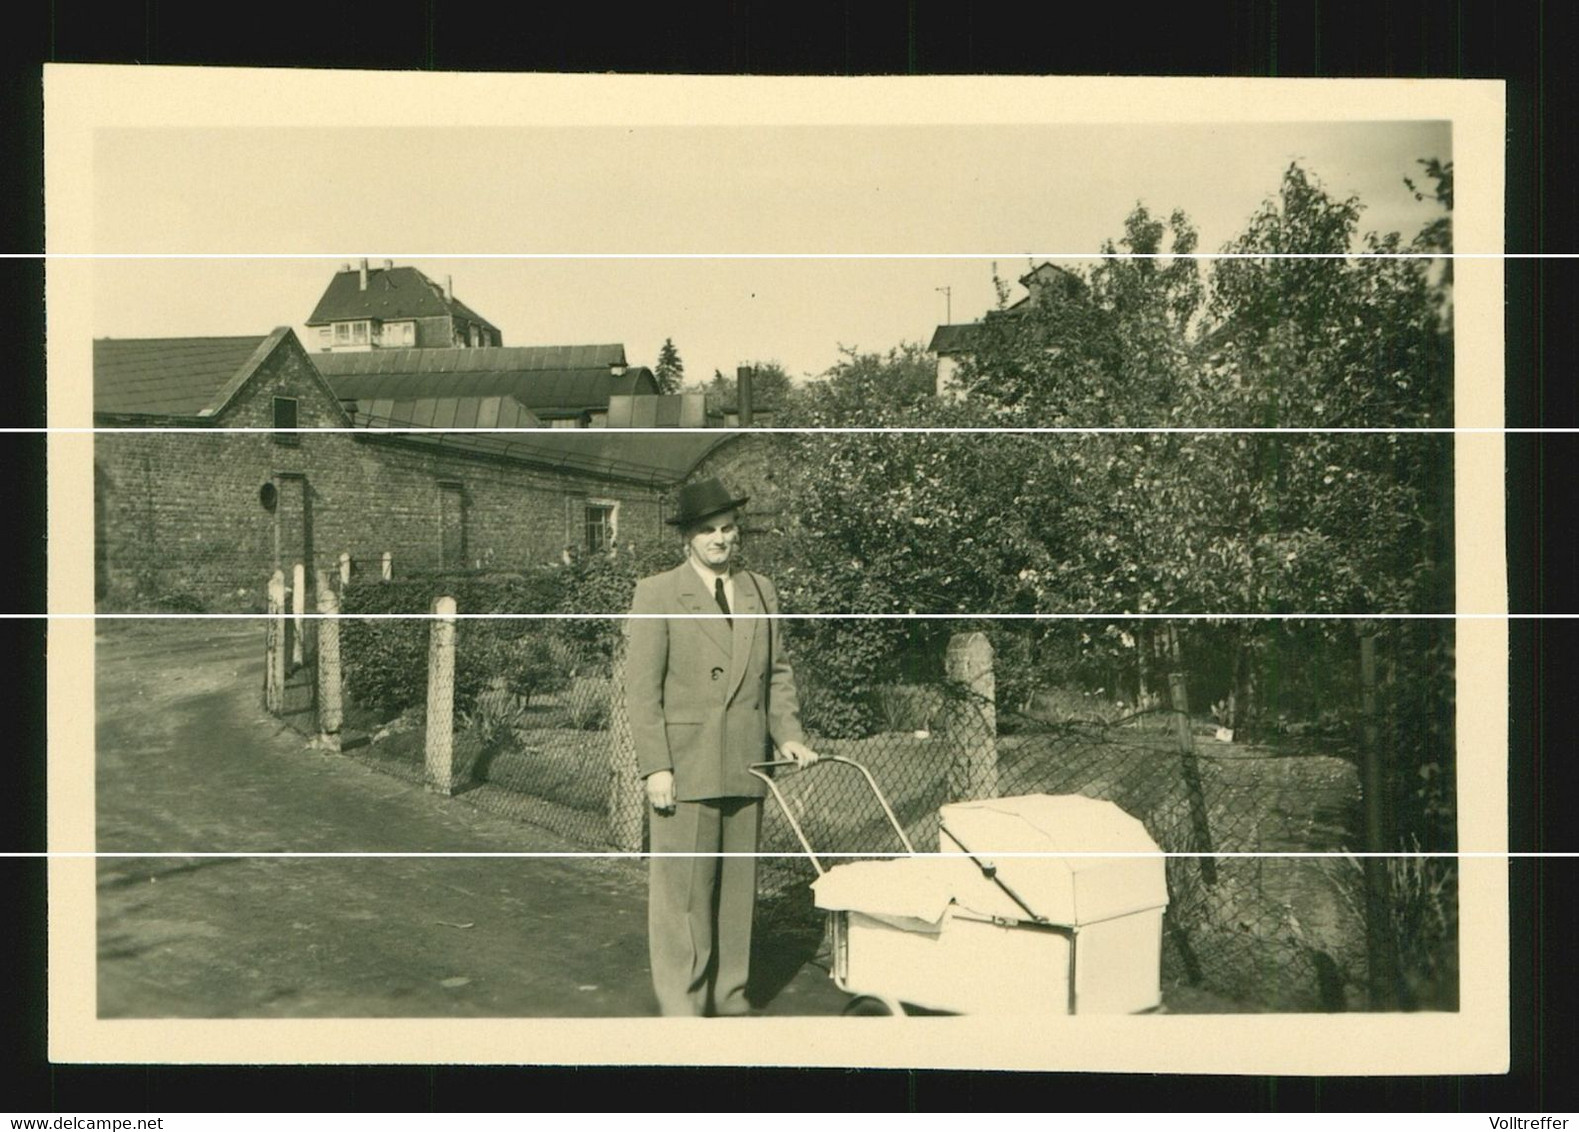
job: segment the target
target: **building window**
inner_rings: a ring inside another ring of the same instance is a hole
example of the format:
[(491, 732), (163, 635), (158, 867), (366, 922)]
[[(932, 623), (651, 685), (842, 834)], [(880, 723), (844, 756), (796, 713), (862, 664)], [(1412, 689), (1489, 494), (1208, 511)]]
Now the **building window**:
[(351, 338), (352, 344), (367, 344), (369, 341), (369, 325), (367, 321), (359, 321), (351, 324)]
[(415, 328), (414, 323), (408, 321), (383, 324), (380, 333), (380, 344), (386, 347), (409, 347), (415, 345)]
[(614, 548), (617, 536), (618, 502), (611, 500), (588, 500), (584, 508), (586, 548), (589, 553), (607, 553)]
[(333, 327), (335, 344), (340, 345), (345, 345), (350, 343), (351, 324), (343, 322), (336, 322)]
[[(298, 402), (297, 398), (276, 396), (273, 400), (273, 427), (277, 429), (294, 429), (298, 427)], [(298, 433), (281, 431), (274, 434), (274, 442), (280, 445), (295, 446), (299, 444), (300, 437)]]

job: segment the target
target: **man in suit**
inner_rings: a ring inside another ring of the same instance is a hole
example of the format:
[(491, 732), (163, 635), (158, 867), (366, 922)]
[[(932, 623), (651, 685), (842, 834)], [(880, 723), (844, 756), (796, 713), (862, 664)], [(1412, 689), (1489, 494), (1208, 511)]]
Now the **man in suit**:
[(663, 1015), (731, 1016), (749, 1013), (746, 991), (756, 882), (756, 857), (712, 855), (757, 853), (765, 785), (748, 771), (752, 764), (770, 759), (769, 741), (800, 767), (816, 761), (817, 755), (805, 745), (792, 671), (783, 651), (779, 625), (768, 616), (778, 612), (777, 594), (767, 578), (733, 566), (740, 542), (738, 512), (748, 499), (734, 496), (715, 478), (682, 487), (673, 519), (684, 539), (686, 560), (674, 569), (639, 581), (632, 609), (631, 619), (626, 681), (628, 715), (650, 805), (649, 945), (654, 989)]

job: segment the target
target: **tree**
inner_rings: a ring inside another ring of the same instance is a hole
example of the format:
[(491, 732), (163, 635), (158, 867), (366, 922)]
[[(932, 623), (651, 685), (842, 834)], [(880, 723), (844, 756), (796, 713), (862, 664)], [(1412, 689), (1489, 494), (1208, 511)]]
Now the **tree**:
[[(958, 378), (968, 399), (990, 407), (999, 423), (1089, 426), (1164, 425), (1186, 372), (1193, 363), (1190, 341), (1205, 291), (1196, 262), (1188, 257), (1197, 245), (1197, 234), (1184, 212), (1175, 210), (1164, 223), (1139, 203), (1126, 219), (1124, 236), (1103, 246), (1105, 258), (1089, 272), (1062, 268), (1054, 286), (1042, 286), (1029, 300), (1009, 307), (1007, 287), (997, 280), (1001, 304), (977, 329), (973, 355), (962, 363)], [(1119, 252), (1150, 257), (1163, 255), (1166, 246), (1170, 258), (1120, 259)]]
[(675, 394), (680, 392), (684, 383), (684, 364), (671, 338), (666, 338), (660, 352), (654, 374), (659, 394)]
[[(753, 372), (753, 407), (755, 411), (780, 411), (788, 406), (794, 395), (793, 385), (787, 372), (779, 362), (772, 360), (745, 363)], [(715, 368), (711, 381), (690, 386), (687, 391), (706, 393), (709, 412), (732, 412), (738, 410), (738, 380), (727, 376)]]
[[(1451, 608), (1451, 442), (1438, 435), (1320, 434), (1067, 434), (1050, 437), (916, 434), (803, 439), (804, 456), (790, 463), (806, 537), (793, 540), (800, 582), (787, 589), (803, 609), (875, 612), (1242, 613), (1428, 612)], [(1451, 422), (1451, 353), (1429, 267), (1393, 254), (1407, 245), (1399, 235), (1357, 237), (1360, 202), (1331, 196), (1295, 165), (1227, 250), (1247, 256), (1221, 262), (1208, 281), (1189, 257), (1197, 237), (1182, 212), (1161, 220), (1139, 205), (1090, 272), (1063, 272), (1052, 294), (989, 315), (961, 372), (968, 393), (960, 403), (885, 401), (883, 380), (906, 361), (904, 349), (883, 359), (850, 351), (837, 367), (807, 387), (797, 408), (813, 423), (967, 425), (1411, 426)], [(1234, 621), (1187, 631), (1188, 664), (1225, 675), (1207, 703), (1234, 689), (1240, 707), (1258, 697), (1272, 715), (1278, 655), (1348, 656), (1353, 638), (1329, 621), (1288, 630), (1271, 622)], [(1118, 623), (1084, 632), (1083, 650), (1104, 665), (1136, 665), (1147, 650), (1146, 633)], [(851, 631), (820, 621), (807, 629), (839, 656)], [(1257, 258), (1264, 252), (1323, 253), (1327, 258)], [(1332, 666), (1311, 660), (1313, 688)], [(1033, 659), (1041, 625), (1028, 629)]]
[(818, 378), (807, 383), (795, 395), (792, 416), (785, 416), (786, 423), (826, 426), (877, 425), (902, 422), (909, 412), (935, 398), (936, 362), (924, 346), (916, 342), (904, 342), (883, 354), (858, 351), (855, 347), (840, 346), (841, 359)]

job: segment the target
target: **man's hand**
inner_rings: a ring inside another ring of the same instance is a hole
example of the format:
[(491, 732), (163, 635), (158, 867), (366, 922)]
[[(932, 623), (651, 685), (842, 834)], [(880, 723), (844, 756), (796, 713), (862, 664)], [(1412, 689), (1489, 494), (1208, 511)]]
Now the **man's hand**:
[(666, 815), (674, 812), (676, 803), (673, 772), (669, 770), (660, 770), (646, 777), (645, 781), (648, 798), (655, 811)]
[(818, 761), (819, 757), (817, 753), (802, 743), (791, 741), (780, 744), (779, 749), (780, 755), (794, 762), (798, 770), (804, 769)]

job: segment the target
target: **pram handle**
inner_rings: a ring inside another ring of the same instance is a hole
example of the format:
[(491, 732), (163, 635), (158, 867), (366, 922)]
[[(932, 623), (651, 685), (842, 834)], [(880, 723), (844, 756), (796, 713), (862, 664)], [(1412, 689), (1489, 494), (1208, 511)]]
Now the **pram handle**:
[[(818, 874), (823, 875), (826, 870), (820, 861), (782, 793), (771, 775), (764, 772), (774, 768), (800, 766), (793, 760), (772, 760), (753, 764), (748, 768), (750, 772), (764, 782), (775, 799)], [(914, 855), (916, 851), (874, 778), (864, 765), (843, 756), (829, 755), (820, 757), (812, 766), (835, 763), (853, 767), (862, 775), (908, 854)]]

